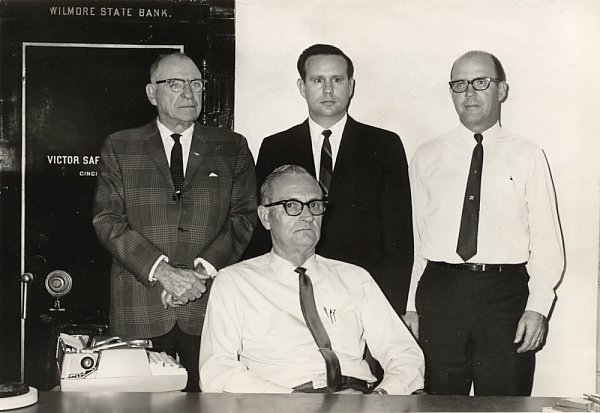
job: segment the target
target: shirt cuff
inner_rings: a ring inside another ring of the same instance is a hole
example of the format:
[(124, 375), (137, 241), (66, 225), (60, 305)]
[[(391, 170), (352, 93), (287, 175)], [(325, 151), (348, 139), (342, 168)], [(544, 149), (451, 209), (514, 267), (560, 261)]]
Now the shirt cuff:
[(418, 375), (411, 380), (407, 383), (405, 378), (396, 377), (384, 374), (384, 377), (380, 384), (376, 388), (381, 388), (386, 390), (388, 394), (393, 395), (411, 395), (415, 390), (422, 389), (424, 385), (423, 375)]
[(154, 264), (151, 269), (149, 273), (148, 280), (151, 282), (155, 282), (156, 280), (154, 277), (154, 273), (159, 264), (164, 260), (165, 262), (169, 262), (168, 257), (163, 254), (164, 255), (159, 256), (159, 257)]
[(201, 263), (205, 269), (208, 275), (214, 278), (217, 273), (217, 271), (213, 265), (204, 259), (199, 257), (194, 260), (194, 266), (198, 266), (198, 263)]
[(539, 292), (531, 291), (529, 296), (525, 310), (528, 311), (534, 311), (539, 313), (547, 317), (549, 313), (555, 298), (554, 293), (550, 294), (544, 294)]
[(527, 271), (530, 277), (528, 284), (529, 294), (527, 304), (525, 310), (535, 311), (547, 317), (554, 302), (556, 296), (553, 286), (549, 286), (552, 282), (546, 274), (540, 274), (538, 270), (534, 265), (528, 264), (527, 267)]

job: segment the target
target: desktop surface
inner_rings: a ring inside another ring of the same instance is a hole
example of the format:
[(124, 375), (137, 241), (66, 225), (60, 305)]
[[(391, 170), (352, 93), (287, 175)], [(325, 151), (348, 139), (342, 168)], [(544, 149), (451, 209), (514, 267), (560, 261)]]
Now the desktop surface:
[(551, 397), (495, 397), (445, 396), (408, 396), (309, 394), (228, 394), (167, 392), (163, 393), (71, 392), (40, 392), (38, 402), (34, 405), (17, 410), (18, 413), (42, 412), (46, 413), (79, 412), (93, 413), (172, 412), (182, 413), (215, 412), (262, 412), (306, 413), (313, 412), (366, 413), (389, 412), (451, 412), (456, 411), (469, 412), (473, 411), (486, 412), (541, 412), (542, 407), (552, 407), (559, 398)]

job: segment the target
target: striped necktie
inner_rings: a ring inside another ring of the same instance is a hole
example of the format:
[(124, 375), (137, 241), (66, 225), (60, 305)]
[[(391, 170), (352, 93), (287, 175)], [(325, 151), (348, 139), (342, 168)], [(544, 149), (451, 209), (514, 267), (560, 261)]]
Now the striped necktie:
[(331, 146), (329, 138), (332, 134), (331, 130), (324, 130), (322, 134), (324, 138), (321, 150), (320, 170), (319, 175), (319, 182), (323, 188), (326, 194), (328, 194), (331, 180), (333, 167), (332, 154)]

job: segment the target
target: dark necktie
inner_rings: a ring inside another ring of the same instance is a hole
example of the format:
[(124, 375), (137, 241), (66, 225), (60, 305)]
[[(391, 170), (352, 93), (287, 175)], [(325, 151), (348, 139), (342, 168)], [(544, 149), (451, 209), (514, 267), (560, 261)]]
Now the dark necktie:
[(333, 167), (331, 146), (329, 138), (332, 134), (331, 130), (325, 130), (322, 132), (323, 138), (324, 136), (321, 152), (320, 169), (319, 178), (319, 182), (323, 188), (326, 194), (328, 193), (332, 175), (332, 171)]
[(483, 136), (478, 133), (473, 136), (477, 142), (472, 154), (470, 169), (464, 197), (458, 242), (456, 251), (461, 258), (466, 262), (477, 253), (477, 244), (480, 204), (481, 179), (483, 164), (483, 148), (482, 144)]
[(174, 141), (174, 145), (171, 152), (171, 158), (170, 169), (172, 178), (175, 188), (177, 195), (182, 191), (184, 178), (183, 163), (182, 146), (180, 140), (181, 135), (175, 133), (171, 135), (171, 136)]
[(294, 270), (299, 274), (299, 294), (302, 313), (305, 321), (326, 363), (327, 381), (327, 388), (332, 392), (340, 390), (342, 385), (342, 379), (341, 370), (338, 358), (332, 348), (329, 337), (322, 323), (317, 311), (312, 284), (310, 278), (306, 273), (306, 268), (299, 267)]

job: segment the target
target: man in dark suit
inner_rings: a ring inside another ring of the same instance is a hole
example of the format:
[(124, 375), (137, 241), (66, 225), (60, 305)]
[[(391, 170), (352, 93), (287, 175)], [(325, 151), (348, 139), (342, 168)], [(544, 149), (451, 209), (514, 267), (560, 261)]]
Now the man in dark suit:
[[(256, 170), (258, 187), (274, 169), (284, 164), (295, 164), (303, 167), (320, 182), (328, 196), (330, 209), (324, 218), (321, 241), (317, 247), (317, 253), (327, 257), (359, 265), (371, 273), (398, 314), (404, 314), (413, 258), (413, 246), (410, 193), (406, 157), (401, 140), (395, 133), (360, 123), (347, 115), (347, 109), (354, 90), (353, 63), (343, 52), (334, 46), (318, 44), (310, 47), (301, 54), (297, 64), (300, 77), (297, 82), (300, 93), (307, 101), (309, 118), (303, 123), (264, 139), (258, 157)], [(271, 248), (270, 238), (267, 231), (259, 225), (244, 257), (249, 258), (266, 252)]]
[(249, 242), (256, 220), (256, 187), (253, 160), (244, 137), (231, 131), (205, 127), (195, 123), (200, 113), (203, 84), (200, 71), (190, 58), (180, 53), (159, 56), (150, 69), (151, 82), (146, 85), (146, 93), (151, 103), (157, 107), (158, 118), (139, 128), (121, 131), (109, 136), (102, 147), (93, 221), (99, 239), (112, 255), (110, 323), (111, 334), (153, 339), (154, 346), (163, 348), (172, 355), (177, 354), (188, 373), (187, 391), (199, 391), (198, 364), (200, 336), (206, 307), (208, 282), (216, 271), (237, 261)]

